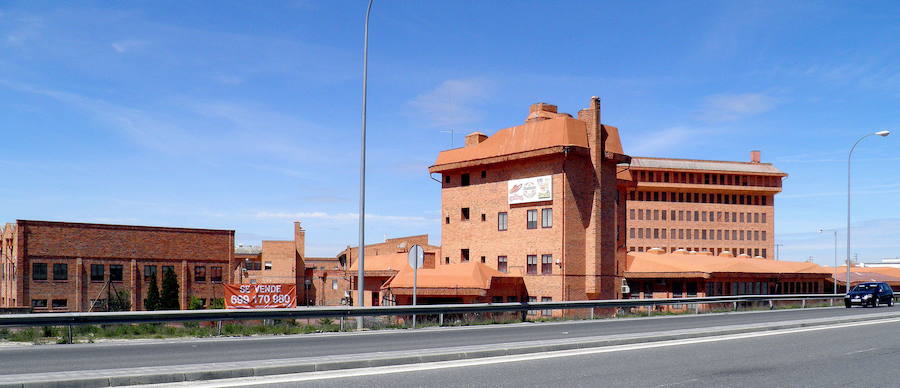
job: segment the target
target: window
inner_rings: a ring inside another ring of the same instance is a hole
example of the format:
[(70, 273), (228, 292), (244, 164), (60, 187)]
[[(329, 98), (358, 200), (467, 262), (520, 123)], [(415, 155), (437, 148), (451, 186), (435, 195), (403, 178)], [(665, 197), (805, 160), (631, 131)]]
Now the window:
[(761, 213), (761, 222), (763, 223), (767, 223), (766, 217), (767, 219), (767, 213)]
[(53, 280), (68, 280), (68, 267), (66, 263), (53, 263)]
[(766, 241), (767, 239), (766, 235), (766, 231), (762, 231), (761, 233), (761, 237), (762, 241)]
[(264, 264), (264, 270), (272, 270), (273, 266), (272, 262), (270, 261), (266, 261)]
[(482, 179), (486, 178), (486, 171), (484, 170), (482, 171), (481, 172), (481, 177)]
[(470, 185), (470, 177), (468, 173), (461, 175), (461, 186), (466, 186)]
[(754, 221), (752, 222), (756, 223), (759, 223), (759, 214), (761, 213), (753, 213), (754, 215)]
[(445, 264), (450, 264), (450, 259), (449, 257), (445, 257)]
[(481, 263), (486, 263), (486, 256), (481, 256), (480, 259)]
[(507, 302), (510, 303), (516, 303), (518, 302), (518, 298), (515, 296), (508, 296), (507, 298)]
[[(531, 303), (537, 302), (537, 297), (531, 296), (528, 297), (528, 302)], [(529, 310), (527, 314), (532, 315), (536, 314), (536, 310)]]
[(445, 176), (444, 179), (445, 183), (449, 184), (450, 182), (451, 184), (451, 177), (449, 176)]
[(123, 281), (123, 266), (121, 265), (110, 265), (110, 281), (114, 281), (119, 282)]
[(47, 306), (47, 299), (32, 299), (31, 304), (33, 308), (46, 308)]
[(67, 307), (67, 299), (53, 299), (52, 302), (52, 308), (57, 309), (66, 309)]
[(630, 209), (629, 212), (629, 219), (631, 220), (635, 220), (635, 213), (636, 213), (635, 209)]
[(91, 282), (100, 282), (104, 281), (104, 266), (101, 264), (90, 264), (91, 278)]
[(503, 297), (501, 296), (493, 296), (492, 299), (491, 303), (503, 303)]
[(157, 267), (154, 265), (145, 265), (144, 268), (144, 273), (143, 275), (144, 281), (150, 281), (152, 277), (157, 275)]
[(205, 282), (206, 280), (206, 267), (204, 266), (195, 266), (194, 269), (194, 280), (198, 282)]
[(448, 216), (446, 217), (445, 218), (445, 222), (446, 224), (450, 224), (450, 217)]
[(212, 283), (213, 282), (222, 282), (222, 267), (220, 266), (211, 266), (210, 269), (211, 274), (210, 274)]
[(504, 231), (508, 229), (508, 214), (505, 212), (502, 212), (498, 213), (498, 230), (500, 231)]
[(338, 280), (334, 279), (331, 282), (331, 287), (333, 290), (337, 290), (338, 288)]
[(630, 228), (629, 231), (629, 238), (635, 238), (635, 228)]
[(536, 229), (537, 227), (537, 210), (527, 210), (527, 229)]
[[(32, 280), (47, 280), (47, 263), (32, 263)], [(44, 307), (46, 307), (46, 299), (44, 302)]]
[(461, 249), (461, 261), (464, 262), (468, 262), (469, 260), (469, 249)]
[(537, 256), (535, 255), (527, 255), (527, 274), (534, 275), (532, 274), (537, 274)]
[(552, 255), (548, 254), (544, 254), (543, 256), (542, 254), (541, 267), (541, 272), (543, 275), (547, 275), (552, 274)]
[(486, 214), (482, 213), (481, 216), (481, 221), (484, 222), (486, 221)]
[(470, 209), (468, 208), (462, 208), (461, 211), (461, 220), (465, 221), (470, 219)]
[(498, 271), (505, 273), (509, 272), (508, 271), (508, 267), (507, 256), (498, 256)]
[(548, 228), (552, 227), (552, 208), (544, 208), (546, 209), (542, 209), (541, 222), (542, 220), (542, 228)]
[[(542, 310), (542, 315), (544, 316), (548, 316), (552, 315), (552, 310), (550, 309), (546, 309)], [(541, 300), (543, 302), (552, 302), (552, 297), (542, 297)]]

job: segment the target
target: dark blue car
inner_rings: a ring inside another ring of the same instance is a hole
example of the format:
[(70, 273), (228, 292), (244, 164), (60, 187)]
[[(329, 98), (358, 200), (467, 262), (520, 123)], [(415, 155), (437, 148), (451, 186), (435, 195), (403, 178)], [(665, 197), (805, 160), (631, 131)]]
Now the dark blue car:
[(859, 305), (865, 307), (876, 307), (880, 304), (886, 304), (893, 307), (893, 292), (891, 288), (887, 283), (881, 282), (870, 282), (866, 283), (862, 283), (856, 286), (844, 296), (845, 308), (849, 308), (853, 305)]

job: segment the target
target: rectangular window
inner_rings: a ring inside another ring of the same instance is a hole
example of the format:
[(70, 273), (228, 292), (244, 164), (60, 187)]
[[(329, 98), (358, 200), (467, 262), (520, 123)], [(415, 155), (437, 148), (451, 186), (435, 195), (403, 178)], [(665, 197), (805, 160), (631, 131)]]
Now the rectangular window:
[(702, 230), (701, 237), (702, 240), (706, 240), (707, 238), (707, 230), (703, 229), (705, 230)]
[(461, 249), (461, 261), (464, 262), (468, 262), (470, 258), (469, 255), (469, 249)]
[(669, 213), (665, 210), (662, 210), (661, 215), (662, 220), (665, 221), (667, 220), (667, 213)]
[(47, 306), (47, 299), (32, 299), (32, 307), (35, 308), (46, 308)]
[(221, 266), (211, 266), (210, 269), (210, 273), (211, 281), (214, 282), (222, 282), (222, 277), (223, 273), (222, 268)]
[(527, 210), (526, 215), (527, 213), (527, 229), (536, 229), (537, 227), (537, 210), (533, 209), (531, 210)]
[(484, 171), (481, 171), (481, 178), (484, 179), (486, 178), (486, 170), (482, 170)]
[(638, 220), (643, 220), (644, 218), (644, 210), (642, 209), (638, 209)]
[(66, 263), (53, 263), (53, 280), (68, 280), (68, 267)]
[(273, 265), (272, 261), (267, 261), (265, 262), (264, 263), (264, 270), (272, 270), (273, 266)]
[(337, 290), (338, 288), (338, 280), (334, 279), (331, 282), (331, 287), (333, 290)]
[(684, 229), (678, 229), (678, 239), (684, 239)]
[(505, 212), (501, 212), (499, 213), (498, 214), (498, 229), (499, 231), (503, 231), (507, 230), (508, 226), (508, 214)]
[[(542, 315), (545, 316), (551, 316), (552, 314), (552, 310), (550, 309), (546, 309), (542, 310)], [(542, 297), (541, 300), (541, 302), (552, 302), (552, 297)]]
[(461, 220), (465, 221), (470, 219), (470, 209), (468, 208), (462, 208), (461, 211)]
[(157, 267), (154, 265), (145, 265), (144, 267), (144, 271), (143, 275), (144, 281), (150, 281), (152, 277), (157, 275)]
[[(32, 263), (32, 280), (47, 280), (47, 263)], [(46, 308), (46, 302), (44, 306)]]
[(762, 241), (767, 241), (766, 232), (767, 231), (762, 231), (761, 233), (761, 237)]
[(481, 263), (486, 263), (486, 256), (481, 256), (480, 259)]
[(629, 219), (631, 220), (635, 220), (635, 217), (636, 213), (635, 209), (630, 209), (629, 212)]
[(57, 309), (66, 309), (67, 307), (67, 299), (53, 299), (52, 302), (52, 308)]
[(667, 239), (667, 230), (668, 229), (664, 228), (662, 229), (661, 230), (661, 238), (663, 239)]
[(503, 303), (503, 296), (493, 296), (492, 299), (491, 303)]
[(546, 254), (542, 255), (541, 266), (541, 272), (543, 275), (547, 275), (552, 274), (552, 255)]
[(509, 272), (508, 271), (508, 267), (507, 256), (498, 256), (498, 271), (505, 273)]
[(119, 282), (123, 281), (123, 265), (110, 265), (110, 281), (114, 281)]
[(658, 228), (654, 228), (653, 231), (653, 238), (655, 239), (659, 239), (659, 230)]
[(703, 211), (705, 212), (701, 212), (702, 220), (704, 222), (708, 221), (707, 220), (707, 212)]
[(195, 266), (194, 269), (194, 280), (198, 282), (205, 282), (206, 280), (206, 267), (204, 266)]
[(759, 223), (759, 214), (761, 213), (753, 213), (754, 215), (754, 221), (752, 222), (756, 223)]
[(635, 238), (636, 235), (635, 228), (630, 228), (629, 231), (629, 238)]
[(670, 213), (670, 219), (673, 221), (677, 220), (676, 219), (676, 212), (675, 210), (671, 210)]
[(537, 256), (535, 255), (527, 255), (527, 274), (534, 275), (532, 274), (537, 274)]
[(644, 234), (643, 231), (645, 230), (642, 228), (638, 228), (638, 238), (643, 238)]
[(449, 184), (450, 182), (451, 184), (451, 177), (449, 176), (445, 176), (444, 181)]
[(90, 278), (92, 282), (100, 282), (104, 281), (104, 266), (101, 264), (91, 264), (90, 269), (91, 273)]
[(542, 210), (541, 220), (542, 224), (542, 228), (551, 228), (553, 223), (552, 216), (552, 208), (546, 208)]
[(659, 220), (659, 210), (653, 210), (653, 220)]
[(450, 224), (450, 217), (448, 216), (446, 217), (445, 218), (445, 222), (446, 224)]
[[(537, 302), (537, 297), (531, 296), (528, 297), (528, 302), (531, 303)], [(529, 310), (528, 313), (529, 315), (533, 315), (537, 313), (536, 310)]]
[(766, 213), (762, 213), (761, 216), (761, 222), (763, 223), (767, 223), (766, 217), (767, 219), (767, 215)]
[(693, 217), (693, 221), (695, 222), (699, 221), (699, 211), (694, 211)]
[(466, 173), (461, 175), (461, 186), (466, 186), (470, 185), (470, 175)]

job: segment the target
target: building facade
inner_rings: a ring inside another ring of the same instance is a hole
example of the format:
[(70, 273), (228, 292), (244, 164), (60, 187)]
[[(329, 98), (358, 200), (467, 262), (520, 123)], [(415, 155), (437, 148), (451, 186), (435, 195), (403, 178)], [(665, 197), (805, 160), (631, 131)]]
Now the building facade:
[(179, 285), (179, 301), (181, 308), (187, 308), (190, 298), (197, 297), (206, 302), (223, 297), (222, 283), (231, 281), (230, 265), (233, 259), (234, 230), (220, 230), (75, 223), (19, 220), (5, 225), (2, 235), (0, 277), (0, 307), (17, 307), (30, 306), (34, 312), (92, 311), (105, 308), (108, 296), (124, 291), (133, 310), (143, 310), (147, 291), (154, 273), (161, 287), (163, 273), (169, 269), (175, 272)]
[(467, 135), (464, 147), (441, 152), (428, 172), (441, 175), (442, 223), (441, 255), (437, 261), (436, 272), (444, 266), (474, 261), (482, 263), (498, 271), (522, 276), (529, 301), (612, 299), (620, 296), (625, 254), (625, 183), (617, 178), (617, 165), (631, 160), (623, 153), (617, 128), (600, 124), (600, 99), (592, 98), (589, 108), (581, 110), (576, 118), (558, 111), (556, 106), (542, 103), (532, 105), (525, 124), (501, 130), (489, 137), (478, 132)]
[(760, 162), (759, 151), (752, 151), (750, 162), (738, 162), (634, 157), (628, 167), (636, 186), (627, 196), (628, 228), (627, 243), (629, 251), (643, 252), (652, 248), (660, 248), (667, 252), (673, 252), (680, 249), (700, 252), (707, 251), (717, 255), (726, 251), (738, 257), (751, 257), (774, 258), (774, 237), (775, 195), (781, 191), (782, 179), (788, 175), (769, 164)]

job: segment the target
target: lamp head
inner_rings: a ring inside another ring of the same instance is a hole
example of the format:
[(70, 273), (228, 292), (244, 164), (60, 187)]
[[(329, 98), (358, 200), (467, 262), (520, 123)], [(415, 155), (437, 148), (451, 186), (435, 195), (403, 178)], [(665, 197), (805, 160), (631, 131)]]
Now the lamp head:
[(818, 233), (820, 233), (820, 234), (824, 232), (824, 229), (820, 229), (819, 228)]
[(881, 131), (875, 132), (875, 134), (881, 136), (881, 137), (885, 137), (889, 135), (890, 135), (891, 132), (887, 130), (885, 130)]

